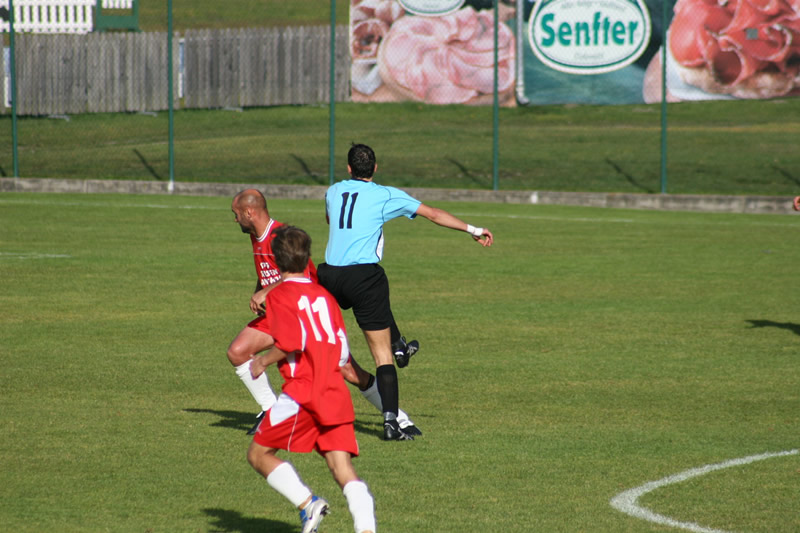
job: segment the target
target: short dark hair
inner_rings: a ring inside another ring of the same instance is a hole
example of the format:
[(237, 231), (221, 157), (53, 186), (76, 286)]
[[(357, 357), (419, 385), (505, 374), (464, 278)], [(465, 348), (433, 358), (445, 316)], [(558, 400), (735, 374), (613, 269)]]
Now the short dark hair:
[(374, 152), (369, 146), (362, 144), (357, 144), (353, 143), (348, 153), (348, 164), (351, 170), (353, 178), (371, 178), (374, 172), (376, 163), (376, 158)]
[(277, 228), (274, 232), (274, 236), (271, 242), (271, 246), (275, 261), (280, 271), (286, 273), (303, 273), (307, 266), (310, 258), (311, 250), (311, 237), (303, 230), (294, 226), (287, 225)]

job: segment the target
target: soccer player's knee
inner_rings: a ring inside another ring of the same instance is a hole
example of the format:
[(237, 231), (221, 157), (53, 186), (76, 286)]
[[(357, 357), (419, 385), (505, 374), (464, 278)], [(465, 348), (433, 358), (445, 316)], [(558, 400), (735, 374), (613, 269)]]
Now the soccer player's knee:
[(261, 455), (258, 450), (255, 446), (251, 445), (248, 449), (247, 454), (247, 459), (249, 464), (255, 469), (257, 469), (259, 459)]
[(251, 354), (247, 353), (242, 349), (241, 345), (236, 343), (232, 343), (228, 348), (227, 352), (227, 356), (229, 360), (234, 366), (238, 366), (247, 362), (250, 358)]

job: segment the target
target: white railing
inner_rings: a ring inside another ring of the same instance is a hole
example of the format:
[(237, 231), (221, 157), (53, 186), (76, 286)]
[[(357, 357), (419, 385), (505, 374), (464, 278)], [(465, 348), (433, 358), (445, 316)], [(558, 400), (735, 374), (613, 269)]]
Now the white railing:
[(132, 9), (133, 7), (134, 0), (102, 0), (102, 7), (105, 9)]
[[(96, 4), (96, 0), (14, 0), (14, 26), (15, 32), (52, 33), (90, 33), (93, 29), (93, 9)], [(8, 21), (0, 20), (0, 31), (6, 32), (10, 30), (10, 25)], [(0, 7), (8, 8), (9, 4), (8, 0), (0, 0)]]

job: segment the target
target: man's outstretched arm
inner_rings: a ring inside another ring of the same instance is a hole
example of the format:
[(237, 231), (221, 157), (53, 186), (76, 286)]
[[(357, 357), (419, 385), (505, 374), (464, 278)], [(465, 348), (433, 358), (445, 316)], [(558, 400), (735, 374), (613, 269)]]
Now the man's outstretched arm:
[(484, 247), (491, 246), (493, 242), (493, 236), (488, 228), (475, 227), (461, 220), (445, 210), (429, 206), (425, 204), (420, 204), (415, 214), (428, 219), (438, 225), (449, 228), (470, 233), (473, 239), (481, 243)]

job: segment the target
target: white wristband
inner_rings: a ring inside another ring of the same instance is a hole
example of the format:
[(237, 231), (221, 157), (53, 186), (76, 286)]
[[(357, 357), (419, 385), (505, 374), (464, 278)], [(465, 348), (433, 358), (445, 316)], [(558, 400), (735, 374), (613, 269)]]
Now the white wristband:
[(467, 224), (467, 232), (476, 237), (481, 237), (483, 233), (483, 228), (477, 228), (469, 224)]

